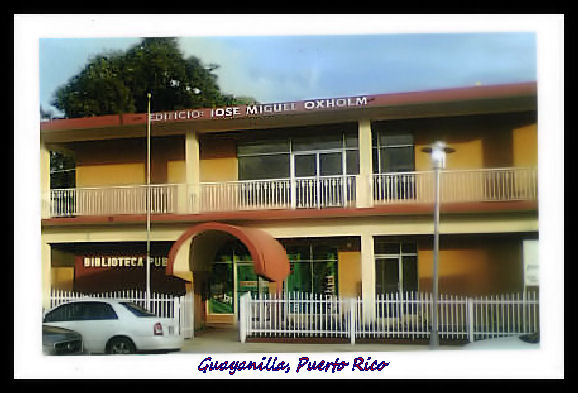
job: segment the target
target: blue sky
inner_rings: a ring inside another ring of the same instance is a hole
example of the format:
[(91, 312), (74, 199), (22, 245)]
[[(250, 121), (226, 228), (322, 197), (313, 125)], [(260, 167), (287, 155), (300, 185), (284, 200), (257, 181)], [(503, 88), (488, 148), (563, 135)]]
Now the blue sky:
[[(536, 35), (531, 32), (491, 32), (487, 33), (442, 33), (322, 35), (222, 36), (180, 37), (181, 49), (185, 56), (195, 55), (205, 64), (215, 63), (221, 66), (216, 72), (222, 92), (242, 96), (251, 96), (262, 102), (275, 102), (339, 96), (410, 91), (488, 84), (510, 83), (537, 79), (537, 58)], [(138, 42), (139, 38), (40, 38), (39, 43), (39, 75), (40, 103), (45, 108), (50, 108), (50, 101), (54, 91), (82, 69), (90, 57), (110, 50), (125, 50)]]

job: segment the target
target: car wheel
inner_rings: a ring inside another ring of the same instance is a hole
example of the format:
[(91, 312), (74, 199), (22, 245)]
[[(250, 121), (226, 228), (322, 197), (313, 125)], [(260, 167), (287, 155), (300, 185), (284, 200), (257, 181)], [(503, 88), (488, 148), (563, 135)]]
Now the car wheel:
[(136, 348), (134, 344), (130, 339), (123, 337), (115, 337), (108, 341), (107, 348), (107, 354), (132, 354), (136, 352)]

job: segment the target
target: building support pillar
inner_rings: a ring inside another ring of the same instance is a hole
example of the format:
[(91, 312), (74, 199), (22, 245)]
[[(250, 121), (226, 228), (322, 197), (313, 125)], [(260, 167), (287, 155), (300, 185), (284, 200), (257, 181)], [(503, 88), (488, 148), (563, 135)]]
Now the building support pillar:
[(43, 241), (41, 241), (41, 289), (42, 307), (45, 311), (49, 310), (50, 306), (51, 282), (51, 248), (50, 244)]
[(368, 321), (372, 319), (375, 314), (375, 267), (374, 246), (373, 235), (364, 232), (361, 236), (361, 272), (362, 290), (363, 312), (363, 317)]
[(198, 133), (193, 130), (187, 130), (185, 137), (185, 180), (186, 186), (184, 191), (186, 196), (187, 203), (185, 205), (189, 213), (198, 213), (200, 210), (200, 154)]
[(372, 145), (371, 122), (365, 119), (358, 122), (358, 143), (360, 166), (360, 172), (357, 177), (356, 196), (356, 206), (359, 208), (365, 208), (373, 206), (372, 195), (372, 188), (371, 184), (372, 180)]
[(41, 219), (50, 218), (50, 152), (49, 150), (41, 139), (40, 144), (40, 185), (41, 207)]

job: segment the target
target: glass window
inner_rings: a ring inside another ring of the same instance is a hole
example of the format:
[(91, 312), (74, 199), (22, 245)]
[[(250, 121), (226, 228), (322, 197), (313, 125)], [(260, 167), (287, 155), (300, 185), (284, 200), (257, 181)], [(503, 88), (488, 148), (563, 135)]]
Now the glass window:
[(402, 291), (406, 291), (410, 292), (418, 290), (418, 283), (417, 260), (417, 256), (402, 256), (402, 266), (403, 276), (402, 287)]
[(404, 253), (417, 253), (417, 243), (415, 242), (402, 242), (401, 245), (401, 252)]
[(75, 308), (73, 304), (64, 304), (46, 314), (45, 319), (44, 317), (44, 322), (48, 322), (65, 321), (75, 320)]
[(384, 294), (399, 291), (399, 277), (400, 279), (398, 258), (376, 258), (376, 294)]
[(88, 302), (84, 303), (78, 303), (82, 309), (82, 313), (83, 317), (80, 319), (89, 320), (103, 320), (118, 319), (117, 315), (110, 304), (101, 302)]
[(414, 150), (413, 146), (405, 146), (401, 147), (382, 147), (380, 150), (380, 167), (381, 173), (392, 172), (413, 171), (414, 167)]
[(348, 175), (358, 175), (359, 173), (359, 152), (356, 150), (347, 150), (345, 154), (346, 154), (346, 158), (347, 172)]
[(381, 238), (376, 238), (374, 243), (376, 274), (375, 282), (376, 284), (376, 294), (382, 294), (401, 291), (406, 292), (418, 291), (417, 243), (414, 241), (394, 241), (394, 239)]
[(263, 153), (289, 153), (289, 139), (280, 139), (278, 140), (265, 140), (250, 142), (240, 143), (237, 148), (238, 156), (251, 155)]
[(358, 133), (356, 132), (348, 132), (344, 134), (345, 136), (345, 146), (348, 148), (357, 148), (358, 146)]
[(388, 147), (399, 146), (413, 146), (413, 139), (412, 135), (406, 134), (408, 135), (396, 135), (380, 134), (380, 146), (383, 147), (390, 146)]
[(313, 272), (312, 276), (313, 278), (312, 289), (313, 293), (328, 295), (336, 295), (337, 261), (314, 261), (312, 264)]
[(338, 260), (336, 247), (309, 244), (287, 246), (286, 251), (290, 260), (291, 270), (286, 282), (286, 289), (288, 293), (299, 292), (329, 295), (337, 295)]
[(300, 154), (294, 156), (295, 172), (295, 177), (305, 177), (316, 176), (317, 172), (317, 162), (315, 154), (306, 154), (302, 155)]
[(292, 147), (293, 151), (313, 151), (335, 149), (339, 149), (343, 147), (342, 133), (336, 133), (326, 134), (319, 134), (308, 136), (296, 137), (292, 139)]
[(231, 314), (234, 312), (233, 305), (233, 300), (234, 296), (233, 291), (233, 263), (221, 263), (215, 262), (212, 267), (211, 275), (209, 281), (209, 291), (208, 312), (215, 314)]
[(333, 152), (331, 153), (320, 153), (319, 156), (320, 176), (328, 176), (343, 175), (343, 169), (342, 152)]
[(136, 316), (139, 317), (156, 317), (156, 315), (155, 314), (140, 306), (135, 303), (131, 302), (118, 302)]
[(286, 248), (286, 252), (290, 261), (309, 261), (311, 260), (310, 255), (310, 247), (308, 246), (289, 246), (287, 247)]
[(294, 292), (310, 292), (312, 287), (311, 276), (311, 265), (310, 261), (302, 262), (294, 262), (290, 261), (290, 274), (287, 279), (287, 290), (289, 293)]
[(238, 288), (237, 286), (238, 299), (245, 293), (250, 291), (254, 298), (258, 296), (260, 287), (259, 284), (259, 278), (255, 272), (252, 264), (242, 264), (237, 266), (237, 278)]
[(372, 135), (373, 143), (373, 173), (401, 172), (414, 171), (414, 151), (413, 138), (412, 134), (398, 135), (379, 133)]
[(238, 157), (239, 180), (279, 179), (290, 177), (290, 158), (289, 154), (280, 154), (278, 155), (268, 155), (242, 156)]
[(337, 249), (333, 247), (325, 246), (317, 246), (315, 245), (312, 247), (313, 251), (313, 260), (318, 261), (337, 261)]
[(47, 322), (62, 321), (85, 320), (98, 320), (117, 319), (117, 316), (111, 305), (101, 302), (74, 302), (69, 304), (63, 305), (46, 315), (45, 320)]
[(399, 254), (400, 250), (400, 246), (399, 243), (393, 242), (381, 241), (376, 239), (374, 249), (375, 254)]
[(75, 188), (75, 157), (70, 153), (66, 153), (51, 151), (50, 154), (50, 189), (60, 189)]

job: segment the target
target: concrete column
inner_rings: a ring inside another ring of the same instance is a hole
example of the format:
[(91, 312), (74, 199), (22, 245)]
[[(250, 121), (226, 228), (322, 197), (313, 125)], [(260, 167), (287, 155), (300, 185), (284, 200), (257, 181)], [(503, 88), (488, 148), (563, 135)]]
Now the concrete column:
[(50, 301), (51, 279), (51, 245), (41, 240), (41, 282), (42, 306), (44, 310), (48, 310), (50, 307)]
[(374, 315), (375, 295), (375, 267), (374, 246), (373, 235), (364, 232), (361, 236), (361, 271), (362, 291), (362, 295), (364, 314), (365, 318), (370, 318)]
[(196, 213), (199, 212), (199, 207), (200, 162), (200, 157), (198, 133), (192, 130), (186, 131), (185, 146), (185, 181), (187, 185), (187, 199), (192, 213)]
[(46, 147), (41, 138), (40, 147), (40, 185), (41, 207), (41, 218), (50, 218), (50, 150)]
[(357, 179), (356, 196), (356, 204), (358, 208), (370, 207), (373, 205), (371, 191), (372, 169), (372, 148), (371, 121), (363, 119), (358, 122), (358, 142), (360, 166), (360, 173)]
[(173, 268), (173, 275), (180, 277), (188, 281), (192, 281), (192, 274), (190, 264), (190, 250), (191, 240), (189, 239), (182, 244), (179, 249), (175, 257)]

